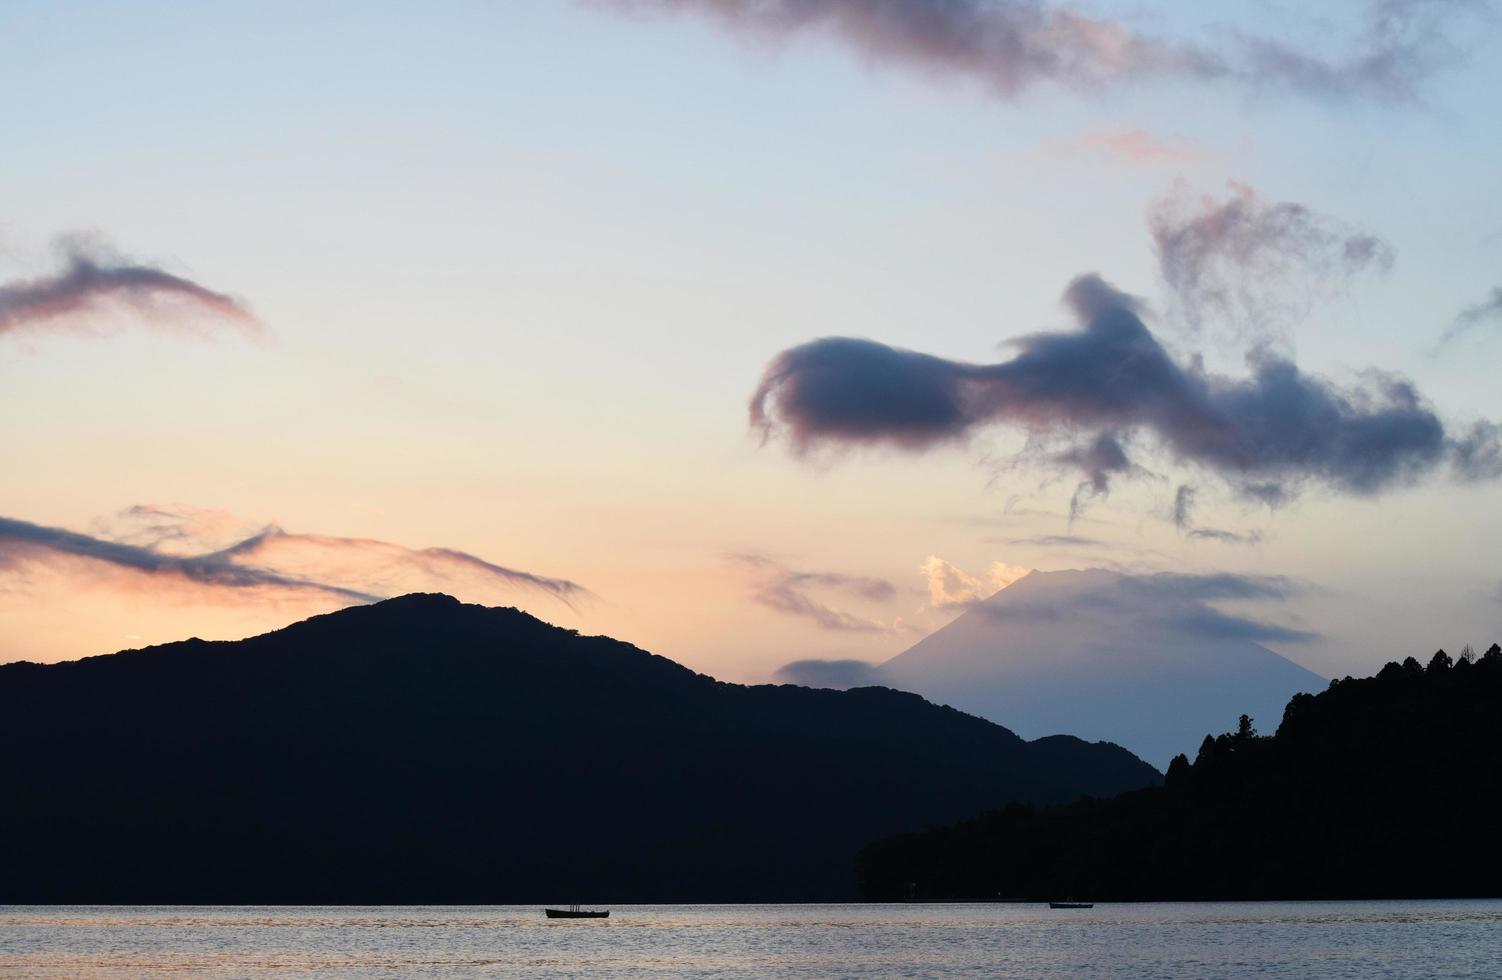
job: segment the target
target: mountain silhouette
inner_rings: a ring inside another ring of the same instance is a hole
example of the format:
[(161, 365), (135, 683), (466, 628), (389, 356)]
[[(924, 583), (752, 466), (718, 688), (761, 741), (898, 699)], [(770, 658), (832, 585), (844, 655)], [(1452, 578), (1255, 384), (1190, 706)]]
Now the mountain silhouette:
[(1131, 576), (1097, 569), (1031, 573), (964, 612), (960, 617), (874, 670), (871, 679), (1005, 724), (1029, 738), (1066, 731), (1087, 739), (1110, 739), (1160, 767), (1239, 713), (1276, 719), (1292, 694), (1324, 689), (1326, 680), (1259, 644), (1255, 637), (1294, 633), (1224, 614), (1209, 605), (1204, 595), (1256, 590), (1231, 577)]
[(1159, 782), (1157, 771), (1117, 746), (1058, 736), (1027, 742), (999, 726), (908, 694), (873, 687), (845, 692), (723, 683), (608, 637), (582, 637), (514, 610), (465, 605), (445, 595), (412, 595), (310, 619), (273, 633), (231, 643), (193, 640), (53, 665), (18, 663), (0, 667), (0, 777), (7, 790), (0, 816), (0, 903), (364, 903), (782, 901), (853, 898), (853, 857), (862, 845), (887, 834), (946, 822), (1012, 801), (1059, 803), (1084, 795), (1105, 796)]
[(1244, 716), (1236, 731), (1204, 739), (1194, 760), (1174, 758), (1164, 786), (1048, 809), (1016, 804), (954, 826), (890, 838), (864, 851), (858, 861), (863, 891), (869, 899), (976, 899), (1003, 895), (1021, 899), (1208, 900), (1470, 897), (1502, 894), (1502, 846), (1494, 829), (1502, 800), (1502, 649), (1494, 644), (1480, 660), (1437, 653), (1426, 668), (1413, 658), (1389, 664), (1374, 678), (1334, 680), (1321, 695), (1298, 694), (1289, 702), (1274, 737), (1258, 737), (1253, 720)]

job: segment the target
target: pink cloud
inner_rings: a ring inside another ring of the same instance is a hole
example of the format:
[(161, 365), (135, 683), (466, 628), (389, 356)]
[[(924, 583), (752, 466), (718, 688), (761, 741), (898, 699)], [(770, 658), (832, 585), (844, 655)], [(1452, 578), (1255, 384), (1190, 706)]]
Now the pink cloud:
[(1084, 147), (1099, 149), (1120, 158), (1137, 163), (1190, 162), (1201, 160), (1205, 155), (1201, 149), (1189, 143), (1165, 141), (1142, 129), (1105, 128), (1089, 131), (1078, 137), (1078, 144)]

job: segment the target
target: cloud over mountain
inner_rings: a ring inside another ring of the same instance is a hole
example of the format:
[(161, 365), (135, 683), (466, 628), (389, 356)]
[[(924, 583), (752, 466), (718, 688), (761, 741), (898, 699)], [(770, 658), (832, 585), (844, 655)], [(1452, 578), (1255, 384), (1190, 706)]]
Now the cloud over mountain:
[(373, 601), (380, 597), (338, 585), (285, 575), (266, 568), (239, 563), (224, 551), (187, 556), (170, 555), (150, 548), (94, 537), (78, 532), (0, 517), (0, 573), (21, 571), (27, 564), (55, 564), (71, 560), (102, 566), (156, 580), (228, 590), (268, 589), (292, 592), (313, 592), (349, 603)]
[(806, 659), (788, 663), (774, 672), (774, 680), (778, 683), (839, 690), (871, 686), (886, 686), (877, 665), (866, 661), (850, 659), (831, 660), (815, 659)]
[(1242, 639), (1258, 642), (1303, 643), (1318, 639), (1318, 633), (1219, 610), (1210, 604), (1219, 601), (1276, 601), (1294, 597), (1304, 590), (1286, 577), (1219, 573), (1204, 574), (1160, 573), (1103, 576), (1082, 588), (1009, 603), (981, 603), (973, 607), (984, 615), (1013, 623), (1052, 623), (1115, 622), (1136, 629), (1172, 631), (1175, 635), (1195, 637), (1203, 640)]
[(217, 598), (304, 595), (350, 604), (369, 602), (422, 587), (440, 587), (458, 590), (498, 588), (548, 596), (569, 605), (590, 593), (574, 582), (541, 576), (497, 565), (468, 553), (447, 548), (410, 548), (379, 540), (293, 533), (271, 524), (226, 542), (211, 542), (212, 533), (232, 526), (222, 515), (182, 508), (134, 507), (105, 524), (115, 529), (111, 534), (90, 534), (0, 517), (0, 574), (22, 574), (32, 567), (43, 567), (129, 589), (149, 585), (156, 593)]

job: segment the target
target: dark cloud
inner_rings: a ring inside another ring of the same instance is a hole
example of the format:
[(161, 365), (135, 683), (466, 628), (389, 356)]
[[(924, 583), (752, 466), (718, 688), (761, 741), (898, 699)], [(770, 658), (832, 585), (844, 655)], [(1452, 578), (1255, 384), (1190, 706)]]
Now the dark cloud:
[(1175, 526), (1188, 537), (1194, 539), (1215, 541), (1227, 544), (1257, 544), (1263, 539), (1259, 531), (1240, 533), (1223, 529), (1197, 526), (1192, 517), (1192, 512), (1197, 489), (1190, 485), (1184, 484), (1177, 487), (1173, 508), (1172, 519)]
[(1008, 543), (1015, 545), (1042, 547), (1109, 547), (1108, 543), (1103, 540), (1086, 536), (1072, 535), (1041, 535), (1008, 539)]
[(752, 424), (768, 436), (776, 425), (772, 413), (778, 412), (795, 449), (801, 452), (820, 442), (883, 442), (918, 451), (947, 440), (965, 440), (980, 411), (979, 396), (987, 385), (985, 368), (961, 364), (860, 339), (824, 338), (783, 352), (769, 365), (751, 402)]
[(1287, 576), (1222, 573), (1187, 574), (1182, 573), (1159, 573), (1126, 577), (1121, 586), (1128, 590), (1200, 601), (1225, 600), (1281, 600), (1303, 594), (1307, 588)]
[(1502, 424), (1481, 421), (1475, 423), (1453, 443), (1453, 468), (1456, 477), (1465, 482), (1482, 482), (1502, 478)]
[(774, 680), (779, 683), (796, 685), (814, 688), (829, 688), (839, 690), (870, 686), (882, 686), (883, 682), (877, 665), (864, 661), (848, 659), (823, 660), (819, 659), (806, 659), (789, 663), (774, 673)]
[(1196, 489), (1189, 485), (1180, 485), (1176, 491), (1173, 513), (1173, 524), (1182, 530), (1192, 527), (1192, 510)]
[(766, 556), (754, 554), (736, 554), (725, 556), (731, 561), (750, 571), (755, 582), (753, 596), (754, 601), (777, 612), (809, 619), (821, 628), (830, 630), (868, 632), (888, 632), (893, 628), (878, 621), (851, 614), (824, 603), (809, 594), (809, 589), (826, 589), (874, 602), (886, 602), (896, 597), (897, 590), (891, 582), (879, 578), (824, 572), (810, 572), (793, 570)]
[(1073, 87), (1093, 88), (1141, 77), (1164, 76), (1219, 77), (1229, 70), (1209, 53), (1142, 36), (1116, 23), (1027, 0), (997, 3), (985, 0), (615, 0), (592, 0), (593, 5), (633, 13), (691, 11), (709, 16), (728, 28), (756, 37), (780, 40), (814, 32), (836, 37), (867, 58), (978, 78), (998, 94), (1009, 98), (1040, 82), (1053, 82)]
[(1210, 604), (1219, 601), (1281, 601), (1304, 593), (1305, 587), (1283, 576), (1242, 575), (1227, 573), (1201, 574), (1166, 573), (1104, 576), (1090, 585), (1058, 595), (1048, 595), (1025, 602), (981, 603), (976, 608), (1003, 620), (1071, 621), (1078, 619), (1105, 619), (1120, 629), (1165, 629), (1210, 638), (1236, 638), (1262, 642), (1308, 642), (1320, 638), (1317, 633), (1224, 612)]
[[(259, 590), (320, 595), (348, 603), (372, 602), (423, 585), (501, 584), (546, 594), (567, 604), (589, 595), (588, 591), (568, 580), (548, 578), (496, 565), (468, 553), (444, 548), (411, 549), (377, 540), (290, 533), (271, 525), (221, 547), (202, 550), (200, 512), (184, 512), (161, 508), (137, 507), (121, 515), (126, 524), (138, 524), (139, 534), (104, 537), (0, 517), (0, 568), (14, 571), (29, 563), (58, 567), (62, 562), (82, 560), (96, 567), (143, 577), (156, 589), (169, 588), (173, 583), (227, 590)], [(168, 544), (188, 547), (187, 553), (169, 549)]]
[(1184, 319), (1198, 331), (1209, 321), (1231, 328), (1235, 336), (1263, 339), (1279, 327), (1304, 318), (1316, 300), (1339, 291), (1356, 274), (1368, 270), (1385, 273), (1394, 265), (1394, 250), (1382, 240), (1296, 203), (1266, 201), (1245, 183), (1231, 182), (1226, 200), (1193, 194), (1182, 184), (1149, 211), (1149, 221), (1162, 277)]
[(1262, 532), (1255, 530), (1242, 533), (1219, 528), (1201, 527), (1196, 527), (1188, 530), (1185, 535), (1193, 539), (1216, 541), (1224, 544), (1243, 545), (1255, 545), (1262, 542)]
[(1053, 455), (1052, 460), (1054, 464), (1079, 470), (1084, 476), (1071, 497), (1069, 517), (1071, 523), (1082, 515), (1088, 500), (1107, 495), (1112, 476), (1130, 472), (1134, 469), (1116, 435), (1102, 432), (1086, 445), (1075, 446)]
[(1457, 339), (1487, 324), (1502, 326), (1502, 286), (1493, 289), (1489, 296), (1459, 313), (1449, 327), (1442, 335), (1436, 347), (1436, 351), (1442, 349)]
[(1064, 297), (1081, 322), (1079, 331), (1032, 334), (1015, 339), (1016, 356), (997, 364), (965, 364), (852, 338), (822, 338), (776, 355), (750, 400), (750, 423), (765, 439), (780, 434), (798, 454), (824, 447), (887, 445), (914, 451), (965, 439), (988, 426), (1011, 426), (1038, 438), (1104, 447), (1102, 454), (1065, 455), (1063, 461), (1097, 464), (1089, 477), (1105, 480), (1122, 465), (1114, 456), (1131, 436), (1147, 437), (1174, 460), (1218, 474), (1243, 495), (1271, 503), (1282, 502), (1310, 483), (1346, 494), (1369, 495), (1423, 477), (1448, 460), (1463, 468), (1484, 449), (1473, 433), (1457, 441), (1409, 380), (1369, 369), (1347, 386), (1304, 372), (1292, 361), (1262, 348), (1247, 354), (1249, 376), (1237, 378), (1209, 372), (1197, 359), (1181, 365), (1172, 358), (1142, 322), (1137, 301), (1090, 274), (1072, 282)]
[(1293, 643), (1311, 642), (1321, 638), (1318, 633), (1230, 615), (1213, 609), (1206, 609), (1183, 613), (1177, 620), (1177, 625), (1189, 632), (1208, 637), (1250, 640), (1254, 642)]
[(334, 585), (282, 575), (269, 570), (237, 564), (231, 555), (222, 552), (186, 557), (161, 553), (149, 548), (97, 538), (77, 532), (0, 517), (0, 561), (9, 570), (28, 562), (49, 562), (61, 557), (83, 559), (150, 576), (227, 589), (273, 588), (282, 590), (315, 592), (348, 602), (358, 603), (375, 601), (381, 597)]
[(747, 37), (780, 41), (804, 35), (833, 36), (867, 59), (977, 79), (1001, 97), (1014, 97), (1040, 82), (1094, 91), (1144, 78), (1184, 78), (1201, 81), (1228, 80), (1258, 89), (1277, 88), (1320, 96), (1409, 100), (1425, 76), (1456, 57), (1444, 33), (1445, 17), (1458, 5), (1437, 0), (1378, 0), (1370, 4), (1349, 56), (1331, 61), (1270, 38), (1231, 33), (1226, 44), (1215, 47), (1150, 37), (1115, 21), (1089, 16), (1072, 7), (1031, 0), (585, 0), (592, 6), (635, 14), (687, 12), (701, 14)]
[(109, 254), (102, 246), (80, 239), (67, 239), (61, 244), (62, 268), (49, 276), (0, 284), (0, 336), (17, 332), (73, 329), (98, 323), (99, 317), (129, 313), (158, 322), (180, 322), (190, 317), (209, 316), (229, 321), (253, 332), (258, 329), (258, 321), (239, 300), (153, 266), (135, 263)]

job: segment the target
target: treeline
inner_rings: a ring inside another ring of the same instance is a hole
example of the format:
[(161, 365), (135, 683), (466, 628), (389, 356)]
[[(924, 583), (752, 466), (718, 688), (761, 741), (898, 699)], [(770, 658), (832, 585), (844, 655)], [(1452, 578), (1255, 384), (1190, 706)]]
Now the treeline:
[(1010, 806), (953, 826), (889, 838), (864, 849), (856, 860), (859, 885), (866, 899), (1013, 899), (1178, 900), (1496, 896), (1502, 893), (1502, 838), (1497, 825), (1502, 794), (1502, 648), (1495, 644), (1478, 659), (1468, 646), (1457, 659), (1440, 650), (1424, 665), (1414, 658), (1388, 664), (1373, 678), (1335, 680), (1319, 695), (1299, 694), (1290, 701), (1274, 737), (1260, 736), (1245, 715), (1234, 732), (1206, 738), (1193, 761), (1182, 755), (1172, 761), (1163, 786), (1058, 807)]

